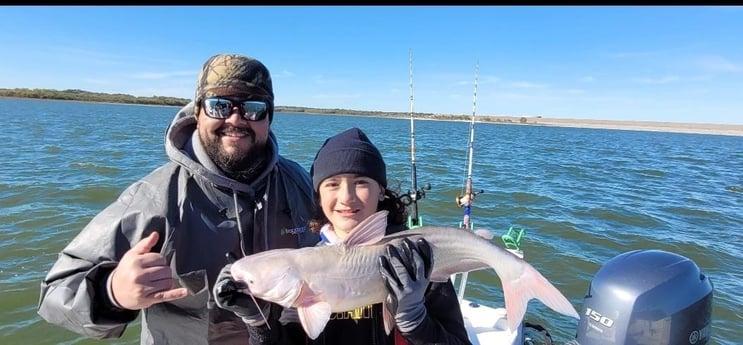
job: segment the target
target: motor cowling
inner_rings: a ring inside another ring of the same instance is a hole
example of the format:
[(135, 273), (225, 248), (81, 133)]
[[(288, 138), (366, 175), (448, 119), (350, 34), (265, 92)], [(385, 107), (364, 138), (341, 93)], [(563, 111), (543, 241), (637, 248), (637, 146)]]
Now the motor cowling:
[(681, 344), (700, 345), (707, 344), (711, 337), (711, 320), (713, 293), (713, 284), (692, 260), (680, 255), (660, 250), (634, 250), (619, 255), (606, 262), (595, 275), (585, 297), (575, 341), (581, 345), (674, 345)]

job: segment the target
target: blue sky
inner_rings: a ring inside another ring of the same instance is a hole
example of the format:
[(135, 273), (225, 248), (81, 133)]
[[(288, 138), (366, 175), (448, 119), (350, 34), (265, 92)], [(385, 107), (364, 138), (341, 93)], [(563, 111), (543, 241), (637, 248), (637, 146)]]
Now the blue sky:
[(0, 7), (0, 88), (34, 88), (73, 89), (147, 96), (157, 95), (192, 98), (199, 68), (213, 54), (228, 52), (246, 54), (262, 60), (272, 72), (277, 105), (408, 112), (410, 106), (409, 53), (413, 54), (414, 111), (421, 113), (472, 114), (475, 68), (479, 62), (476, 114), (601, 119), (743, 124), (743, 7), (535, 7), (447, 7), (382, 6), (312, 7), (36, 7)]

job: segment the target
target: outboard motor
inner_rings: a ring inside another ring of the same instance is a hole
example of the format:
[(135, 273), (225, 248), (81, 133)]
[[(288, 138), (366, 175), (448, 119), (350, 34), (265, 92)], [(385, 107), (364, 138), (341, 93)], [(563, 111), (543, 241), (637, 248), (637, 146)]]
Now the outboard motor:
[(583, 345), (703, 345), (709, 343), (711, 336), (711, 319), (713, 295), (713, 286), (709, 278), (704, 275), (693, 261), (683, 256), (659, 250), (635, 250), (621, 254), (606, 262), (596, 274), (589, 287), (584, 303), (575, 340), (571, 342)]

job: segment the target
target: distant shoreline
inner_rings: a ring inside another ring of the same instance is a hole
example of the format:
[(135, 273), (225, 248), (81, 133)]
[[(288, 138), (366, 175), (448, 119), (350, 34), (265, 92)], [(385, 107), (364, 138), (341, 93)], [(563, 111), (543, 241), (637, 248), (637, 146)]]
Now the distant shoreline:
[[(679, 133), (738, 136), (743, 136), (743, 125), (692, 123), (643, 121), (611, 120), (552, 118), (540, 116), (504, 116), (476, 115), (475, 122), (486, 124), (500, 124), (530, 126), (545, 126), (579, 128), (598, 129), (624, 130), (647, 131)], [(464, 119), (460, 116), (448, 115), (438, 115), (434, 117), (415, 113), (415, 120), (434, 121), (467, 122), (472, 119)], [(331, 114), (307, 111), (300, 114), (348, 116), (380, 117), (404, 119), (409, 119), (410, 114), (392, 113), (385, 113), (394, 115), (379, 116), (360, 114), (356, 114), (351, 111), (344, 114)], [(289, 115), (297, 112), (288, 112)]]
[(168, 107), (181, 108), (181, 105), (152, 104), (142, 103), (125, 103), (121, 102), (99, 101), (91, 101), (79, 100), (63, 99), (41, 98), (26, 97), (4, 96), (0, 96), (0, 99), (14, 99), (23, 100), (46, 101), (62, 101), (67, 102), (90, 103), (102, 104), (119, 105), (135, 106), (158, 107)]
[(743, 125), (712, 124), (644, 121), (599, 120), (583, 119), (547, 118), (542, 117), (535, 120), (534, 124), (538, 125), (581, 128), (593, 128), (623, 130), (648, 131), (682, 133), (720, 135), (739, 136), (743, 136)]
[[(559, 118), (550, 118), (542, 116), (509, 116), (477, 115), (475, 119), (477, 123), (486, 123), (520, 125), (528, 125), (603, 129), (649, 131), (738, 136), (743, 136), (743, 125), (669, 122), (581, 119)], [(147, 97), (137, 97), (129, 95), (96, 93), (79, 90), (66, 90), (62, 91), (42, 89), (0, 89), (0, 98), (71, 101), (80, 102), (135, 105), (142, 106), (168, 106), (179, 107), (187, 104), (190, 100), (159, 96)], [(285, 113), (346, 116), (361, 116), (368, 117), (409, 119), (410, 113), (316, 108), (289, 106), (276, 106), (275, 111)], [(471, 115), (462, 115), (419, 113), (415, 113), (415, 119), (420, 120), (430, 120), (460, 122), (471, 121)], [(94, 99), (76, 99), (54, 98), (59, 95), (77, 97), (96, 98)], [(42, 94), (47, 97), (22, 96), (24, 92), (28, 94)], [(125, 102), (136, 99), (137, 103)], [(161, 104), (165, 102), (178, 104)]]

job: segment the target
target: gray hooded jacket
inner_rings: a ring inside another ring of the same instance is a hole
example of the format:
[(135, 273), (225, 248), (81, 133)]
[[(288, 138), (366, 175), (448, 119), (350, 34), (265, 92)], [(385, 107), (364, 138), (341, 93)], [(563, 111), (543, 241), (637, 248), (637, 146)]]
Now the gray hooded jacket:
[[(112, 338), (121, 336), (128, 324), (136, 319), (140, 311), (122, 310), (111, 305), (106, 290), (106, 280), (126, 251), (153, 231), (160, 232), (160, 240), (153, 250), (161, 253), (167, 258), (174, 273), (175, 285), (188, 288), (190, 295), (182, 299), (156, 304), (142, 310), (142, 344), (220, 344), (247, 343), (248, 335), (245, 324), (231, 312), (218, 308), (210, 292), (221, 268), (227, 263), (225, 254), (229, 252), (238, 257), (273, 248), (291, 248), (316, 245), (320, 238), (307, 229), (307, 222), (314, 208), (311, 180), (306, 170), (296, 163), (280, 156), (275, 136), (271, 132), (269, 143), (271, 154), (265, 170), (250, 184), (242, 183), (225, 176), (208, 158), (198, 138), (192, 102), (179, 111), (166, 131), (165, 148), (170, 161), (127, 188), (118, 199), (103, 210), (65, 247), (41, 284), (38, 314), (47, 321), (91, 338)], [(272, 312), (270, 318), (278, 318), (278, 313)]]

